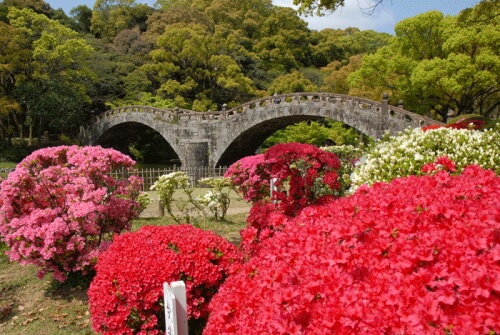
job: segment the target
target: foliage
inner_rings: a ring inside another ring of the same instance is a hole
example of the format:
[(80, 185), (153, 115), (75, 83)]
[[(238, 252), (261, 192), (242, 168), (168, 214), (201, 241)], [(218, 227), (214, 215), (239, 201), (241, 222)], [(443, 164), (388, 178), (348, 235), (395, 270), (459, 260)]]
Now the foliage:
[(266, 139), (262, 145), (263, 148), (267, 148), (280, 143), (296, 142), (321, 146), (332, 142), (339, 145), (344, 144), (348, 144), (352, 145), (359, 142), (357, 130), (346, 126), (341, 122), (325, 119), (320, 122), (314, 121), (303, 121), (286, 127), (277, 131)]
[[(337, 195), (340, 188), (338, 180), (338, 172), (340, 168), (340, 162), (335, 154), (320, 149), (312, 145), (296, 143), (285, 143), (276, 145), (267, 150), (265, 154), (245, 158), (233, 164), (226, 173), (225, 177), (230, 178), (237, 192), (241, 192), (243, 198), (254, 202), (247, 220), (249, 226), (241, 232), (243, 249), (250, 254), (256, 251), (262, 241), (272, 236), (275, 230), (280, 230), (286, 217), (296, 215), (305, 207), (324, 201), (333, 195)], [(273, 184), (271, 192), (271, 179)]]
[(204, 209), (204, 213), (208, 210), (213, 217), (217, 220), (223, 220), (225, 217), (230, 204), (230, 199), (229, 194), (231, 190), (231, 182), (229, 178), (221, 177), (211, 177), (209, 178), (203, 178), (199, 180), (199, 183), (209, 186), (211, 188), (208, 192), (201, 196), (194, 198), (194, 201), (200, 204)]
[(423, 175), (421, 169), (426, 163), (433, 162), (438, 156), (447, 156), (456, 163), (457, 173), (461, 172), (467, 165), (476, 164), (486, 169), (492, 169), (496, 174), (500, 174), (500, 128), (482, 131), (474, 130), (448, 128), (444, 127), (433, 130), (424, 131), (420, 129), (407, 130), (396, 136), (386, 136), (377, 142), (375, 146), (369, 150), (351, 176), (353, 190), (363, 184), (371, 184), (381, 181), (389, 181), (393, 179), (410, 175)]
[(132, 176), (127, 179), (119, 179), (110, 175), (111, 171), (122, 168), (129, 169), (135, 164), (130, 158), (114, 150), (95, 147), (62, 146), (37, 150), (19, 163), (14, 171), (0, 185), (2, 197), (0, 201), (0, 236), (10, 249), (7, 253), (12, 260), (25, 264), (33, 264), (39, 267), (38, 277), (42, 278), (47, 272), (52, 272), (55, 279), (63, 282), (71, 272), (87, 272), (93, 269), (98, 255), (107, 247), (112, 235), (130, 229), (131, 220), (139, 215), (143, 208), (137, 200), (139, 196), (142, 182), (139, 178)]
[[(193, 218), (193, 213), (201, 213), (205, 217), (210, 214), (217, 220), (223, 220), (230, 204), (229, 194), (230, 190), (230, 181), (226, 178), (206, 178), (200, 179), (200, 183), (207, 185), (212, 189), (205, 194), (197, 197), (193, 195), (194, 189), (191, 187), (190, 178), (185, 172), (179, 171), (160, 176), (158, 180), (151, 186), (151, 190), (156, 190), (160, 196), (160, 200), (171, 218), (177, 223), (190, 223)], [(188, 199), (188, 204), (179, 204), (175, 202), (174, 195), (176, 189), (181, 189)]]
[(163, 227), (145, 226), (136, 232), (123, 234), (115, 238), (108, 250), (100, 255), (96, 270), (96, 275), (88, 291), (91, 317), (93, 329), (101, 334), (160, 334), (165, 328), (163, 318), (163, 283), (183, 280), (186, 285), (188, 319), (193, 320), (207, 319), (208, 304), (222, 283), (242, 262), (242, 258), (236, 247), (223, 238), (210, 232), (195, 228), (189, 225), (172, 225)]
[(500, 333), (500, 321), (497, 316), (500, 307), (499, 218), (500, 178), (490, 171), (469, 165), (459, 176), (452, 176), (443, 170), (432, 176), (411, 176), (361, 189), (350, 197), (341, 198), (324, 205), (307, 207), (280, 232), (264, 243), (261, 251), (225, 282), (210, 304), (210, 317), (203, 334), (371, 334), (468, 334), (483, 335)]
[(464, 11), (457, 17), (445, 16), (437, 11), (430, 11), (399, 22), (395, 28), (396, 35), (387, 46), (380, 48), (374, 54), (365, 56), (361, 68), (349, 76), (351, 87), (367, 92), (374, 91), (378, 94), (382, 91), (388, 92), (395, 101), (403, 100), (407, 109), (421, 113), (425, 113), (445, 121), (450, 110), (454, 111), (456, 115), (476, 113), (491, 118), (498, 117), (499, 73), (500, 63), (497, 42), (500, 38), (500, 34), (497, 28), (499, 24), (499, 7), (492, 4), (496, 1), (483, 1), (472, 9)]
[(321, 147), (322, 150), (333, 153), (339, 158), (341, 163), (341, 167), (338, 173), (339, 175), (339, 179), (340, 187), (338, 191), (338, 196), (343, 196), (347, 194), (351, 186), (351, 174), (353, 173), (357, 163), (358, 163), (364, 152), (361, 148), (357, 148), (351, 145), (338, 145), (336, 146), (329, 146)]
[(282, 75), (276, 78), (271, 84), (268, 89), (268, 95), (277, 94), (287, 93), (302, 92), (313, 92), (317, 91), (317, 86), (313, 84), (310, 80), (306, 78), (304, 74), (298, 71), (294, 71), (291, 73)]
[(242, 196), (243, 199), (249, 202), (254, 203), (270, 198), (270, 185), (271, 175), (265, 168), (265, 158), (264, 154), (256, 154), (258, 155), (244, 157), (231, 165), (226, 172), (224, 177), (229, 178), (235, 191)]
[[(190, 223), (191, 217), (189, 213), (191, 209), (186, 207), (185, 205), (177, 205), (174, 208), (174, 198), (173, 198), (175, 189), (182, 189), (188, 196), (192, 204), (192, 190), (189, 176), (184, 172), (180, 171), (176, 171), (165, 175), (160, 176), (156, 182), (151, 186), (150, 190), (155, 190), (158, 194), (161, 202), (167, 211), (170, 217), (177, 223)], [(180, 211), (181, 215), (177, 215), (174, 211), (176, 210)]]

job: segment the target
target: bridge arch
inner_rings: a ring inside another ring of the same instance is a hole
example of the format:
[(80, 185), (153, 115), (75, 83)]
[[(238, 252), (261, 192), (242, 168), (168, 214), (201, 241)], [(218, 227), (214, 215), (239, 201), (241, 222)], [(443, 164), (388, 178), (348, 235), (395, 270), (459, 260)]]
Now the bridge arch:
[(213, 166), (227, 165), (244, 156), (254, 154), (256, 148), (271, 134), (287, 125), (306, 120), (317, 120), (326, 118), (344, 123), (373, 138), (380, 138), (386, 131), (393, 134), (410, 127), (419, 127), (441, 123), (432, 119), (406, 111), (402, 107), (390, 106), (386, 95), (381, 102), (351, 96), (319, 92), (301, 92), (267, 97), (250, 101), (234, 108), (228, 109), (224, 106), (221, 111), (211, 111), (203, 113), (178, 108), (164, 109), (145, 106), (128, 106), (109, 111), (97, 116), (86, 129), (86, 144), (95, 144), (105, 132), (118, 125), (128, 122), (142, 123), (160, 133), (171, 146), (181, 161), (182, 166)]
[(299, 93), (285, 94), (254, 100), (227, 111), (226, 118), (232, 118), (237, 119), (228, 124), (229, 130), (224, 142), (218, 145), (219, 150), (214, 158), (216, 165), (225, 165), (247, 155), (275, 131), (291, 124), (306, 120), (319, 120), (325, 118), (341, 122), (372, 138), (379, 138), (386, 132), (394, 134), (409, 127), (420, 127), (432, 124), (442, 124), (432, 119), (406, 111), (401, 107), (389, 106), (386, 95), (381, 102), (377, 102), (362, 98), (338, 94), (311, 92)]

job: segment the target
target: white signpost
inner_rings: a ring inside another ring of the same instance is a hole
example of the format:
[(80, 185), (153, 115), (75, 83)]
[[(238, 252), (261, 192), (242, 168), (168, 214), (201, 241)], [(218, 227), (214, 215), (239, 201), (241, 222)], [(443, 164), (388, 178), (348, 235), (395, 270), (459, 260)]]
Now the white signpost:
[[(270, 195), (272, 200), (274, 193), (275, 192), (277, 191), (277, 187), (275, 185), (277, 178), (275, 177), (270, 179)], [(273, 203), (276, 203), (276, 201), (274, 198)]]
[(164, 294), (165, 312), (166, 335), (188, 335), (187, 313), (186, 292), (184, 281), (171, 282), (170, 286), (167, 282), (163, 283)]

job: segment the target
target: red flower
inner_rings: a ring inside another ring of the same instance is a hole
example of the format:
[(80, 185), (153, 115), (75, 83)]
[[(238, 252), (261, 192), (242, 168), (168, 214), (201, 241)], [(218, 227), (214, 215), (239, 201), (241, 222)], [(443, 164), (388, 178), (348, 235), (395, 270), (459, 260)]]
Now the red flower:
[[(260, 250), (241, 269), (224, 283), (210, 304), (210, 317), (203, 335), (246, 334), (461, 334), (482, 335), (500, 333), (500, 243), (500, 205), (500, 178), (491, 171), (470, 165), (458, 176), (453, 176), (444, 171), (429, 176), (398, 178), (389, 183), (379, 183), (359, 191), (352, 196), (305, 208), (294, 218), (290, 218), (283, 229), (264, 242)], [(439, 181), (446, 174), (446, 183)]]
[(211, 232), (195, 228), (189, 225), (159, 226), (142, 227), (138, 232), (123, 234), (115, 238), (109, 249), (100, 256), (96, 268), (96, 275), (88, 291), (92, 325), (95, 331), (104, 334), (135, 334), (140, 331), (150, 334), (159, 334), (164, 327), (160, 321), (164, 312), (161, 305), (163, 294), (162, 283), (183, 280), (186, 284), (189, 319), (203, 319), (207, 317), (207, 307), (209, 302), (227, 276), (243, 261), (241, 255), (232, 244)]

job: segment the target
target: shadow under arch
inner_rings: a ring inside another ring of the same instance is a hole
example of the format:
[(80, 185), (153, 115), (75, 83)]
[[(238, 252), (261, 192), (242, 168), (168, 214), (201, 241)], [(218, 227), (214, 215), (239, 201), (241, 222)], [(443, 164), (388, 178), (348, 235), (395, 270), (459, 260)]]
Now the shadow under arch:
[[(104, 132), (98, 139), (95, 144), (107, 148), (113, 148), (129, 156), (140, 163), (165, 164), (171, 165), (174, 162), (178, 162), (179, 158), (175, 151), (165, 138), (158, 132), (154, 129), (144, 124), (136, 122), (124, 122), (111, 127)], [(142, 154), (142, 158), (138, 159), (137, 155), (134, 151), (134, 149), (138, 151)]]
[[(264, 142), (267, 139), (277, 131), (285, 128), (290, 125), (296, 124), (302, 121), (321, 121), (328, 118), (319, 116), (305, 115), (295, 115), (291, 116), (287, 116), (271, 119), (255, 125), (249, 128), (243, 132), (233, 141), (222, 155), (216, 166), (229, 166), (240, 159), (245, 157), (254, 155)], [(332, 119), (328, 120), (337, 121)]]

